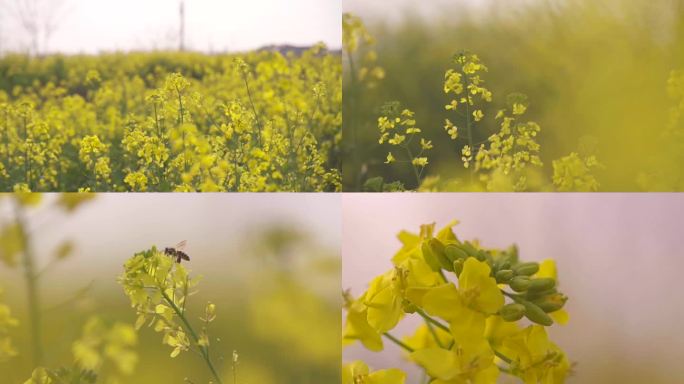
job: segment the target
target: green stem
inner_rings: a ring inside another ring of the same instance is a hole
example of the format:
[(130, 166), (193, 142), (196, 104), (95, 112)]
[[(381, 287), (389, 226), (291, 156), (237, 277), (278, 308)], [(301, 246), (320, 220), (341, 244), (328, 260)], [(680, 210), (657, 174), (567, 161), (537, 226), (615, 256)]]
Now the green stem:
[(494, 351), (495, 355), (505, 362), (510, 365), (512, 362), (512, 360), (506, 356), (499, 352), (495, 350)]
[(414, 349), (409, 346), (401, 341), (397, 338), (392, 335), (388, 332), (385, 332), (383, 335), (388, 339), (407, 351), (412, 353), (413, 351), (414, 353)]
[[(463, 77), (465, 82), (466, 116), (465, 115), (468, 140), (468, 145), (470, 149), (471, 153), (471, 157), (474, 157), (473, 139), (472, 132), (471, 120), (470, 105), (469, 82), (469, 78), (465, 72), (461, 71)], [(474, 168), (469, 161), (470, 171), (470, 180), (472, 184), (474, 175)]]
[(38, 280), (34, 262), (34, 255), (32, 247), (27, 235), (27, 228), (25, 218), (19, 202), (15, 203), (15, 213), (24, 252), (23, 263), (25, 280), (27, 286), (29, 319), (30, 323), (32, 352), (33, 366), (41, 366), (43, 361), (43, 355), (41, 331), (41, 320), (40, 301), (38, 289)]
[(422, 317), (428, 322), (447, 332), (451, 332), (449, 327), (434, 319), (428, 315), (423, 311), (423, 310), (419, 309), (415, 312), (418, 314)]
[(428, 328), (436, 343), (440, 348), (444, 348), (444, 346), (439, 338), (435, 329), (434, 330), (434, 325), (426, 320), (425, 321), (425, 322)]
[(259, 129), (257, 136), (257, 140), (259, 145), (261, 146), (261, 137), (263, 129), (263, 127), (259, 118), (259, 116), (254, 103), (249, 85), (247, 74), (243, 74), (243, 78), (246, 88), (250, 104), (253, 111), (256, 122)]
[(200, 349), (201, 354), (203, 358), (208, 366), (214, 377), (217, 380), (218, 384), (222, 384), (222, 381), (216, 370), (213, 365), (209, 356), (209, 352), (208, 347), (199, 345), (199, 338), (197, 334), (190, 324), (185, 316), (178, 306), (172, 301), (163, 289), (159, 287), (160, 292), (165, 300), (174, 311), (181, 320), (183, 322), (184, 326)]

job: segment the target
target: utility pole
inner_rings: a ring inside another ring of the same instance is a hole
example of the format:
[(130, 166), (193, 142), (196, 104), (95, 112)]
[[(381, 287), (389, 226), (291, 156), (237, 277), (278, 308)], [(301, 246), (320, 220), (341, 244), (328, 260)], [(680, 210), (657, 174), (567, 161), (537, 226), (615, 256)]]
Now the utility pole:
[(185, 14), (184, 1), (182, 0), (180, 2), (180, 20), (179, 41), (179, 47), (180, 51), (184, 51), (185, 49), (185, 41), (184, 43), (185, 35)]

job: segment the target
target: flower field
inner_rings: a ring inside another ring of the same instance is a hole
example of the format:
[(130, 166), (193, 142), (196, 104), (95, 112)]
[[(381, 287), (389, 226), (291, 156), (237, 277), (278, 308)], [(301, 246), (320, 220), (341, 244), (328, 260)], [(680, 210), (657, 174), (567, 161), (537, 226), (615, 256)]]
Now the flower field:
[(339, 56), (318, 44), (300, 54), (261, 50), (242, 54), (206, 55), (191, 53), (137, 53), (90, 56), (50, 56), (35, 58), (9, 55), (0, 60), (0, 191), (335, 191), (340, 189), (341, 95), (341, 62)]

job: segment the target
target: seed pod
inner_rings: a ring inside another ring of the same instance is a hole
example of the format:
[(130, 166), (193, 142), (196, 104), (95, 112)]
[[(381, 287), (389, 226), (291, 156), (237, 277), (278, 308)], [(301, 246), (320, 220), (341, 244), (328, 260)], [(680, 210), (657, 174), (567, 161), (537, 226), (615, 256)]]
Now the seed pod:
[(530, 284), (530, 281), (528, 277), (524, 276), (517, 276), (513, 278), (512, 278), (509, 284), (509, 285), (514, 291), (519, 292), (523, 292), (527, 290)]
[(554, 312), (561, 309), (564, 305), (567, 300), (567, 297), (560, 293), (555, 293), (557, 294), (550, 295), (533, 302), (534, 304), (541, 308), (546, 313)]
[(512, 303), (503, 306), (499, 311), (499, 315), (506, 321), (511, 322), (519, 320), (524, 316), (526, 309), (524, 305), (516, 303)]
[(444, 250), (446, 255), (452, 262), (456, 260), (457, 259), (462, 258), (464, 259), (468, 257), (468, 256), (464, 251), (454, 244), (448, 244), (450, 245), (446, 245)]
[(545, 291), (551, 289), (555, 287), (555, 280), (551, 278), (539, 278), (530, 280), (530, 285), (528, 290), (532, 292), (538, 292)]
[(497, 284), (498, 283), (508, 283), (514, 276), (515, 275), (513, 271), (509, 269), (505, 269), (497, 272), (495, 276)]
[(447, 257), (445, 253), (445, 247), (443, 243), (435, 238), (429, 239), (429, 246), (435, 258), (438, 262), (441, 267), (442, 268), (449, 271), (453, 271), (453, 263)]
[(524, 300), (520, 302), (525, 306), (525, 316), (531, 321), (540, 325), (549, 326), (553, 324), (553, 321), (550, 316), (546, 313), (538, 306), (528, 301)]
[(527, 276), (531, 276), (539, 271), (539, 264), (535, 262), (525, 262), (527, 263), (523, 263), (519, 264), (513, 268), (517, 275)]

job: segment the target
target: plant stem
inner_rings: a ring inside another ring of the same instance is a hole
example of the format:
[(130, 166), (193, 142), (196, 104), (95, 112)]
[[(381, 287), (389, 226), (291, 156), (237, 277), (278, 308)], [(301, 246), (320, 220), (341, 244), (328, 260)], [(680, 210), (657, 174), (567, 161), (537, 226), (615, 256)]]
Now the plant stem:
[(427, 326), (436, 343), (440, 348), (444, 348), (444, 346), (438, 336), (435, 329), (434, 328), (433, 324), (425, 320)]
[(38, 290), (38, 278), (35, 269), (33, 249), (27, 235), (27, 227), (23, 211), (20, 203), (15, 202), (15, 210), (16, 220), (21, 238), (23, 250), (23, 263), (25, 280), (27, 286), (29, 319), (30, 323), (32, 352), (33, 366), (41, 366), (43, 361), (43, 355), (41, 331), (41, 321), (40, 300)]
[(261, 146), (261, 139), (263, 128), (263, 127), (259, 118), (259, 116), (254, 103), (249, 85), (247, 74), (243, 74), (243, 78), (246, 88), (250, 104), (252, 108), (257, 125), (259, 129), (257, 136), (257, 140), (259, 145)]
[(508, 364), (511, 364), (512, 360), (506, 356), (499, 352), (493, 349), (494, 352), (496, 356), (500, 358), (500, 359), (504, 361)]
[(183, 322), (184, 326), (200, 349), (201, 354), (203, 358), (208, 366), (214, 377), (217, 380), (218, 384), (222, 384), (222, 381), (216, 370), (213, 365), (209, 356), (209, 352), (208, 347), (203, 346), (199, 345), (199, 338), (194, 330), (183, 313), (178, 307), (164, 291), (160, 286), (159, 288), (160, 292), (165, 300), (174, 311), (181, 320)]
[(409, 346), (401, 341), (397, 338), (390, 334), (389, 332), (385, 332), (383, 335), (390, 340), (402, 348), (409, 352), (414, 352), (414, 349)]
[[(468, 144), (471, 153), (471, 157), (474, 157), (473, 138), (472, 133), (470, 105), (469, 83), (469, 79), (467, 75), (464, 71), (460, 71), (463, 77), (465, 82), (466, 116), (465, 115), (468, 140)], [(472, 184), (474, 175), (474, 168), (469, 160), (470, 172), (470, 180)]]
[(447, 332), (451, 332), (449, 327), (434, 319), (428, 315), (423, 311), (419, 308), (416, 312), (428, 322)]

